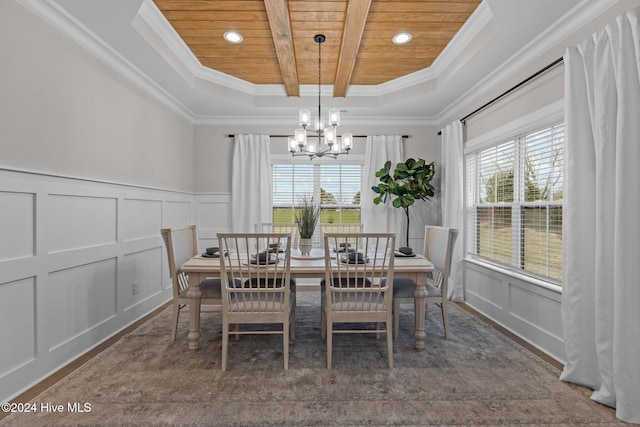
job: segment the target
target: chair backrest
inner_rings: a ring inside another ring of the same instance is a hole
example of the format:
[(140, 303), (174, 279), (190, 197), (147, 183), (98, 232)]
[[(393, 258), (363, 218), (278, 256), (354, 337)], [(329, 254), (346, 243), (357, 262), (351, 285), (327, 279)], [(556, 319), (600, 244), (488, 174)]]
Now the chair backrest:
[(451, 266), (452, 254), (458, 233), (457, 229), (438, 226), (425, 225), (424, 248), (424, 256), (431, 261), (434, 266), (433, 283), (435, 287), (441, 289), (441, 293), (446, 297), (448, 279)]
[[(363, 225), (360, 223), (343, 223), (339, 224), (333, 223), (325, 223), (321, 225), (322, 236), (328, 233), (362, 233), (363, 229)], [(350, 243), (355, 243), (355, 240), (347, 242)]]
[[(325, 279), (329, 304), (335, 304), (350, 312), (364, 311), (369, 312), (391, 310), (391, 305), (394, 261), (395, 233), (325, 233), (324, 238), (326, 275)], [(345, 243), (355, 242), (348, 250), (342, 251), (335, 248), (345, 248)]]
[(258, 233), (291, 233), (292, 236), (294, 236), (296, 231), (297, 231), (297, 227), (295, 223), (256, 223), (255, 226), (255, 232)]
[(291, 237), (290, 233), (217, 233), (221, 251), (228, 255), (221, 257), (222, 297), (225, 311), (233, 312), (254, 313), (257, 319), (260, 315), (277, 312), (287, 313), (289, 305)]
[(171, 229), (167, 228), (161, 229), (161, 234), (163, 238), (168, 257), (169, 269), (172, 280), (174, 297), (176, 297), (183, 293), (188, 287), (188, 280), (187, 275), (179, 271), (180, 267), (188, 260), (192, 257), (197, 254), (196, 225), (190, 225), (184, 227)]
[(290, 233), (292, 241), (291, 245), (292, 249), (297, 248), (299, 240), (299, 234), (298, 227), (296, 223), (259, 223), (255, 224), (255, 233)]

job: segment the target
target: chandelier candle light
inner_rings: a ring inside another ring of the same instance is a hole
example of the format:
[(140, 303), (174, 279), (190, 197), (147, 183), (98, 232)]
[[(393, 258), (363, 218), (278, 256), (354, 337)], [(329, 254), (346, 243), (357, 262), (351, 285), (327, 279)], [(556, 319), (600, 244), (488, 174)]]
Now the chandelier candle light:
[[(341, 136), (337, 135), (337, 127), (340, 123), (340, 109), (330, 109), (325, 128), (325, 121), (321, 114), (321, 46), (326, 40), (325, 35), (319, 34), (314, 36), (314, 40), (318, 45), (318, 115), (314, 120), (314, 126), (309, 131), (311, 135), (307, 134), (311, 121), (311, 117), (310, 110), (304, 109), (299, 111), (299, 123), (301, 128), (295, 130), (294, 135), (288, 138), (288, 147), (293, 156), (307, 156), (311, 159), (327, 156), (335, 159), (341, 154), (348, 154), (353, 145), (353, 134), (349, 133), (345, 133)], [(325, 147), (320, 144), (324, 141)]]

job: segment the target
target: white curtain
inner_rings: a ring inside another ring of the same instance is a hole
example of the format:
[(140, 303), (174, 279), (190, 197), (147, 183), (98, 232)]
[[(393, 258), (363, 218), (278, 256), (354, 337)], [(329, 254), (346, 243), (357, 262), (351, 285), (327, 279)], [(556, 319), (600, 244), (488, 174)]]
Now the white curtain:
[(566, 165), (565, 180), (562, 318), (567, 360), (560, 379), (594, 388), (592, 399), (609, 406), (616, 407), (616, 416), (625, 422), (640, 423), (640, 286), (638, 267), (640, 256), (640, 192), (638, 188), (640, 178), (640, 8), (617, 17), (616, 21), (575, 47), (570, 47), (565, 54), (565, 79)]
[(367, 136), (361, 195), (361, 214), (364, 232), (391, 232), (396, 233), (396, 246), (404, 246), (406, 217), (402, 209), (393, 207), (388, 200), (386, 204), (374, 205), (373, 200), (376, 195), (371, 188), (379, 183), (379, 179), (375, 176), (376, 172), (382, 168), (387, 160), (391, 161), (393, 169), (397, 163), (404, 162), (402, 137), (398, 135)]
[(256, 223), (271, 222), (272, 214), (272, 177), (270, 161), (270, 139), (268, 135), (236, 135), (233, 154), (232, 173), (231, 220), (231, 227), (233, 232), (253, 232)]
[(441, 184), (442, 202), (442, 214), (443, 226), (458, 229), (458, 236), (454, 248), (448, 285), (449, 297), (455, 301), (464, 301), (462, 260), (463, 256), (463, 183), (463, 130), (461, 121), (456, 121), (446, 126), (441, 132), (442, 138)]

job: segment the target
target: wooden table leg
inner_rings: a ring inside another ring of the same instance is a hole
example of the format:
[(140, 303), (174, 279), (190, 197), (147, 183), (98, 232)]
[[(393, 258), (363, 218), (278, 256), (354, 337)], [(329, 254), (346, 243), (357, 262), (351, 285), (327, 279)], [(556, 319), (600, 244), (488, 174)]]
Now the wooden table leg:
[(413, 293), (414, 297), (415, 335), (415, 350), (424, 350), (425, 346), (426, 333), (425, 332), (425, 297), (427, 296), (424, 280), (415, 280), (416, 285)]
[(202, 293), (201, 292), (199, 284), (199, 275), (195, 273), (191, 273), (189, 276), (189, 287), (187, 291), (187, 296), (189, 299), (189, 314), (190, 320), (188, 338), (190, 350), (197, 350), (199, 347), (199, 342), (200, 332), (199, 328), (200, 324), (200, 303)]

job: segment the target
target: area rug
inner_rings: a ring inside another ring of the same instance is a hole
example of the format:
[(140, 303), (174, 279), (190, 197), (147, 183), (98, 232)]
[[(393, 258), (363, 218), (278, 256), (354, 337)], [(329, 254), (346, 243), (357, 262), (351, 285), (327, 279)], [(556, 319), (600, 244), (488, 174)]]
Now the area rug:
[[(333, 369), (326, 369), (326, 345), (320, 338), (319, 293), (305, 292), (298, 295), (297, 337), (291, 345), (289, 371), (283, 371), (282, 338), (275, 335), (250, 335), (230, 340), (229, 359), (226, 372), (220, 372), (221, 313), (202, 313), (201, 349), (189, 352), (187, 341), (188, 315), (182, 315), (176, 342), (170, 341), (170, 307), (129, 334), (32, 400), (39, 407), (36, 413), (12, 414), (0, 422), (1, 426), (326, 426), (509, 425), (600, 426), (619, 425), (613, 410), (590, 401), (590, 390), (558, 381), (559, 371), (471, 314), (453, 305), (450, 311), (450, 338), (445, 340), (439, 310), (428, 310), (426, 350), (419, 352), (414, 349), (412, 312), (405, 309), (401, 315), (401, 332), (394, 345), (394, 369), (388, 369), (385, 338), (376, 339), (375, 335), (338, 335), (334, 337)], [(62, 405), (62, 410), (54, 412), (41, 410), (43, 404)]]

